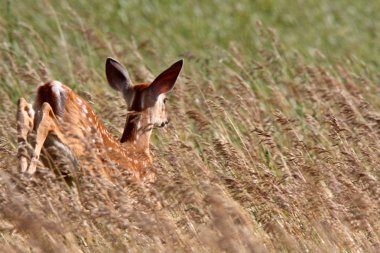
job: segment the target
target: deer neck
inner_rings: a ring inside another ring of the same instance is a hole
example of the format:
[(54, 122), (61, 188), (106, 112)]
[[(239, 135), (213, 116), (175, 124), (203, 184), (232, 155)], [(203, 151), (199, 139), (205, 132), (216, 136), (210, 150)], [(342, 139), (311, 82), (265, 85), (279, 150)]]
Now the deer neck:
[(151, 133), (152, 131), (152, 127), (147, 116), (143, 114), (139, 114), (137, 115), (132, 115), (128, 116), (124, 130), (121, 140), (122, 145), (131, 150), (142, 155), (148, 156), (150, 159), (150, 149), (149, 149)]

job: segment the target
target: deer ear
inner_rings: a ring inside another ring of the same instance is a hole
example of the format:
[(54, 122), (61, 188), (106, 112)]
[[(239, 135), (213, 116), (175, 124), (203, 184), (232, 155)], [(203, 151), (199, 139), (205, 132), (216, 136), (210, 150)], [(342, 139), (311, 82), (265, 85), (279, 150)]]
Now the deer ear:
[(131, 82), (128, 73), (122, 64), (121, 64), (115, 60), (109, 57), (108, 57), (106, 61), (105, 67), (106, 75), (109, 85), (114, 89), (118, 91), (124, 92), (128, 90), (131, 86)]
[(174, 86), (174, 85), (181, 70), (183, 65), (183, 60), (181, 59), (175, 63), (166, 70), (156, 77), (149, 87), (150, 90), (152, 95), (157, 96), (163, 93), (165, 93), (171, 91)]

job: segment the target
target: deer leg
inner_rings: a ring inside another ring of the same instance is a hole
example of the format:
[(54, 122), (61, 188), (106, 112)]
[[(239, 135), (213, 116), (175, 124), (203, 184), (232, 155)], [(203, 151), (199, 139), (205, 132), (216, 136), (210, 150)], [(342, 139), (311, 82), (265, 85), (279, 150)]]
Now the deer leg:
[(18, 153), (17, 158), (18, 156), (19, 167), (22, 173), (27, 170), (28, 163), (28, 159), (30, 155), (27, 148), (29, 144), (28, 141), (28, 136), (33, 128), (34, 122), (34, 111), (31, 104), (27, 103), (27, 101), (23, 98), (18, 99), (17, 120), (17, 126), (18, 148)]
[(51, 133), (56, 135), (60, 140), (62, 136), (58, 126), (58, 122), (56, 118), (52, 108), (49, 104), (45, 102), (37, 113), (35, 123), (36, 136), (35, 137), (35, 145), (32, 159), (27, 170), (28, 174), (34, 174), (38, 163), (41, 150), (46, 140), (47, 136)]

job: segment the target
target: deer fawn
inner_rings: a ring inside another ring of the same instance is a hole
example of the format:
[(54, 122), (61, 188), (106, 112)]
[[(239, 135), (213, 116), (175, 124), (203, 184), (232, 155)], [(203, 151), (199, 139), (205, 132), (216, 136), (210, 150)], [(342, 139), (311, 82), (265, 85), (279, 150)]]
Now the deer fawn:
[[(108, 82), (112, 88), (122, 93), (129, 111), (120, 141), (116, 140), (106, 129), (89, 104), (82, 98), (68, 87), (57, 81), (50, 81), (38, 87), (35, 101), (33, 107), (23, 98), (18, 100), (17, 121), (19, 152), (19, 165), (23, 173), (35, 174), (42, 147), (52, 145), (59, 148), (60, 152), (66, 156), (73, 157), (75, 161), (81, 164), (88, 149), (88, 139), (91, 143), (91, 149), (95, 151), (95, 160), (98, 165), (104, 163), (106, 158), (116, 164), (121, 170), (133, 173), (136, 179), (143, 179), (146, 167), (152, 164), (152, 159), (149, 148), (149, 143), (152, 129), (156, 127), (163, 127), (170, 122), (165, 109), (166, 93), (171, 91), (182, 68), (184, 61), (180, 60), (156, 77), (151, 84), (147, 83), (133, 85), (125, 68), (115, 60), (107, 57), (105, 69)], [(109, 166), (101, 166), (98, 172), (103, 176), (108, 177), (115, 176), (113, 170), (106, 168)], [(25, 147), (30, 139), (34, 140), (32, 147), (31, 154), (25, 154)], [(83, 169), (88, 171), (97, 170), (99, 166), (88, 165)], [(30, 132), (34, 132), (34, 138), (30, 137)], [(28, 157), (32, 157), (28, 165)]]

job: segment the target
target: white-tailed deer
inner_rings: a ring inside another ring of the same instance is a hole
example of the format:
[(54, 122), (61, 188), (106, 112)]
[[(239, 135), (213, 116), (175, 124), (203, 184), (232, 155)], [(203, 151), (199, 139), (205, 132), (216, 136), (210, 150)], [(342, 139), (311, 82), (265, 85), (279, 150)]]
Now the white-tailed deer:
[[(31, 174), (35, 173), (39, 159), (42, 147), (48, 145), (58, 146), (65, 155), (72, 157), (81, 164), (89, 151), (87, 147), (92, 147), (90, 152), (95, 152), (95, 158), (96, 166), (86, 166), (84, 170), (92, 170), (102, 168), (97, 172), (107, 177), (112, 177), (114, 173), (105, 166), (98, 166), (106, 160), (114, 162), (121, 169), (134, 174), (137, 179), (144, 177), (144, 168), (152, 164), (152, 159), (149, 148), (149, 142), (153, 127), (163, 127), (170, 122), (165, 109), (166, 95), (173, 87), (181, 70), (183, 63), (182, 59), (160, 74), (152, 83), (133, 85), (125, 68), (119, 63), (109, 57), (106, 62), (106, 74), (109, 85), (114, 89), (122, 93), (127, 104), (129, 113), (127, 117), (123, 133), (120, 140), (115, 139), (106, 129), (89, 104), (82, 98), (68, 87), (57, 81), (50, 81), (38, 87), (35, 102), (33, 107), (21, 97), (18, 103), (17, 120), (19, 151), (19, 159), (21, 171)], [(34, 140), (30, 154), (25, 154), (24, 148), (30, 139)], [(34, 132), (34, 138), (30, 138), (30, 132)], [(88, 145), (88, 139), (92, 144)]]

